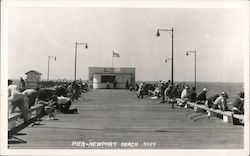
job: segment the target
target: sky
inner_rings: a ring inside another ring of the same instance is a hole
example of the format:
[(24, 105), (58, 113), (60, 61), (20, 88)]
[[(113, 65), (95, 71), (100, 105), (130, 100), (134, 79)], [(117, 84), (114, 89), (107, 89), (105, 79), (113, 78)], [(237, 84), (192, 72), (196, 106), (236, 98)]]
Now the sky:
[(157, 28), (166, 29), (174, 28), (174, 81), (194, 81), (194, 55), (185, 56), (187, 50), (197, 50), (197, 81), (222, 82), (243, 82), (244, 78), (244, 60), (246, 45), (244, 39), (248, 34), (246, 31), (243, 12), (237, 8), (224, 9), (172, 8), (85, 8), (78, 7), (76, 8), (70, 7), (11, 7), (8, 11), (8, 74), (9, 78), (15, 79), (21, 76), (26, 78), (25, 73), (30, 70), (36, 70), (42, 73), (42, 79), (47, 79), (48, 56), (56, 56), (57, 60), (50, 59), (50, 79), (73, 79), (74, 75), (75, 42), (84, 42), (88, 43), (88, 50), (81, 45), (78, 46), (77, 57), (77, 78), (88, 79), (88, 67), (92, 66), (103, 67), (111, 67), (112, 63), (112, 50), (120, 54), (120, 58), (114, 58), (114, 67), (136, 67), (136, 80), (154, 81), (171, 79), (171, 61), (165, 62), (165, 58), (171, 58), (171, 32), (161, 32), (161, 37), (156, 37)]

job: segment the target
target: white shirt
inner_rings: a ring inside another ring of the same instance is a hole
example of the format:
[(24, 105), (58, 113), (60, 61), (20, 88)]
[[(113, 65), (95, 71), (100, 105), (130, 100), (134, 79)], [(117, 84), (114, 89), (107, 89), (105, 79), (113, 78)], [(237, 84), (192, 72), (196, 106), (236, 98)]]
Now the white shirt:
[(57, 103), (60, 104), (65, 104), (70, 101), (70, 98), (64, 97), (65, 96), (61, 96), (56, 98), (58, 99)]
[(181, 96), (182, 99), (187, 97), (188, 93), (186, 88), (182, 91)]
[(218, 105), (220, 103), (224, 102), (224, 99), (222, 95), (220, 95), (214, 102), (214, 104)]
[(8, 100), (11, 101), (16, 101), (22, 98), (23, 98), (24, 95), (18, 90), (16, 85), (9, 85), (8, 88)]
[(32, 89), (27, 89), (21, 93), (24, 95), (29, 96), (33, 93), (38, 92), (36, 90)]

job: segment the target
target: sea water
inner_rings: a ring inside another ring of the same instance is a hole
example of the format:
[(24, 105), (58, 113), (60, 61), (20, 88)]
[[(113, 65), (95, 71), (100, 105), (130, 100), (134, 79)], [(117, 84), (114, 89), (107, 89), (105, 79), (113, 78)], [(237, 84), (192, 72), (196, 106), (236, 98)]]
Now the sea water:
[[(240, 91), (244, 91), (244, 83), (232, 82), (197, 82), (196, 85), (196, 90), (198, 95), (201, 91), (202, 93), (203, 88), (207, 88), (207, 97), (211, 96), (215, 94), (220, 94), (222, 91), (226, 91), (229, 96), (230, 99), (234, 99)], [(158, 81), (136, 81), (137, 85), (138, 84), (141, 82), (149, 83), (152, 84), (156, 84), (160, 82)], [(13, 84), (18, 85), (18, 84), (20, 80), (18, 79), (11, 79), (13, 80)], [(193, 87), (194, 85), (194, 83), (192, 82), (187, 82), (190, 87)], [(178, 83), (180, 82), (175, 82)]]
[[(206, 88), (207, 90), (207, 97), (217, 94), (219, 94), (223, 91), (226, 91), (229, 96), (230, 100), (231, 98), (235, 98), (240, 91), (244, 91), (244, 83), (232, 82), (197, 82), (196, 85), (196, 90), (198, 95), (201, 91), (202, 93), (203, 88)], [(149, 83), (154, 84), (160, 82), (158, 81), (137, 81), (135, 82), (139, 84), (141, 82)], [(191, 89), (194, 85), (194, 83), (193, 82), (187, 82)], [(177, 82), (175, 83), (180, 83), (178, 82)]]

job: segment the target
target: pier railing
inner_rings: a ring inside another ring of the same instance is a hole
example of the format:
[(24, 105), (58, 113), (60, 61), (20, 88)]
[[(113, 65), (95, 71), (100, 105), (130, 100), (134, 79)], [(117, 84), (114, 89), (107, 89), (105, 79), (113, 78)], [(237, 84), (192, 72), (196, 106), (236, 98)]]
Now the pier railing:
[[(236, 124), (240, 122), (240, 123), (244, 123), (244, 115), (242, 114), (234, 114), (233, 112), (229, 111), (223, 111), (218, 109), (208, 108), (208, 107), (204, 105), (200, 105), (196, 103), (187, 101), (186, 102), (185, 108), (193, 108), (195, 112), (199, 112), (201, 110), (210, 111), (211, 115), (219, 117), (223, 119), (223, 122), (231, 123)], [(183, 104), (185, 103), (185, 101), (179, 98), (176, 99), (178, 103)]]
[(27, 142), (16, 137), (13, 136), (18, 133), (18, 132), (22, 130), (26, 127), (30, 125), (28, 124), (34, 123), (37, 119), (41, 118), (44, 114), (43, 115), (42, 111), (44, 107), (44, 106), (40, 104), (36, 104), (38, 105), (33, 106), (29, 109), (27, 111), (28, 115), (27, 113), (28, 120), (27, 122), (23, 122), (17, 123), (17, 120), (22, 117), (20, 112), (12, 113), (9, 115), (8, 120), (8, 139), (13, 138), (14, 138), (22, 142)]

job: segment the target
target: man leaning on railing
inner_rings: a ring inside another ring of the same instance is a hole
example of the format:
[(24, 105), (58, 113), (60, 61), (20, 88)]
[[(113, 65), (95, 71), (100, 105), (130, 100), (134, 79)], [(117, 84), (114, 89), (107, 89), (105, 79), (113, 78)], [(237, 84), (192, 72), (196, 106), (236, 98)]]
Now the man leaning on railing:
[(16, 85), (12, 85), (13, 80), (8, 80), (8, 96), (9, 110), (9, 114), (13, 113), (15, 111), (16, 107), (18, 107), (21, 113), (22, 117), (23, 118), (25, 123), (28, 123), (28, 116), (25, 106), (28, 107), (28, 104), (26, 99), (25, 101), (25, 96), (19, 91)]

